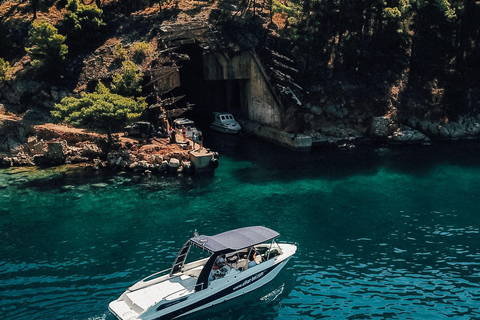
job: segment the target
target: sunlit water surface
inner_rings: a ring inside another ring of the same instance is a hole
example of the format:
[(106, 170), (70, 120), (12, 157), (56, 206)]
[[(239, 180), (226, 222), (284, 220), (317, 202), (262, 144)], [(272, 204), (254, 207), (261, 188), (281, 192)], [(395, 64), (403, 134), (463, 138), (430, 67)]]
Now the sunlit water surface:
[(276, 279), (255, 292), (184, 318), (194, 319), (480, 319), (480, 147), (475, 142), (404, 148), (360, 148), (345, 150), (319, 150), (308, 153), (297, 153), (237, 137), (219, 136), (210, 138), (211, 148), (221, 153), (220, 166), (214, 174), (183, 178), (174, 176), (151, 177), (57, 169), (5, 169), (0, 171), (0, 230), (2, 239), (0, 255), (0, 319), (114, 319), (107, 309), (108, 303), (119, 296), (130, 284), (154, 272), (170, 267), (177, 252), (194, 230), (210, 235), (234, 228), (252, 225), (264, 225), (279, 231), (283, 240), (299, 242), (299, 250)]

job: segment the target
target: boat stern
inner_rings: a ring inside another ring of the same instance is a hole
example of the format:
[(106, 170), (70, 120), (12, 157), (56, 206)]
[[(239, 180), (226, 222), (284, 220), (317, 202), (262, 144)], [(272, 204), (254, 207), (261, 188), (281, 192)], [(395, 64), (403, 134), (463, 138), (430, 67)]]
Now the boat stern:
[(118, 299), (113, 301), (109, 303), (108, 309), (117, 319), (122, 320), (132, 320), (139, 319), (139, 313), (137, 312), (131, 307), (127, 304), (127, 302), (122, 299)]

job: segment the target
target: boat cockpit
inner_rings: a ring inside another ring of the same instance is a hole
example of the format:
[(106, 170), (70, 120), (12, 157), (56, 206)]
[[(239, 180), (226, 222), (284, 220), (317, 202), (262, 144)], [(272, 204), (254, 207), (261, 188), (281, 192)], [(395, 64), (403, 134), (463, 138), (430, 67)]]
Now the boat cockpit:
[[(180, 251), (171, 270), (171, 276), (178, 274), (186, 275), (198, 279), (194, 291), (199, 291), (206, 288), (213, 281), (230, 275), (239, 273), (276, 257), (282, 253), (282, 249), (274, 239), (269, 243), (264, 243), (241, 249), (224, 253), (222, 252), (212, 252), (204, 247), (199, 245), (192, 241), (188, 241)], [(193, 255), (194, 261), (188, 263), (187, 256), (189, 255), (192, 245), (212, 254), (208, 257), (198, 260), (198, 253)]]

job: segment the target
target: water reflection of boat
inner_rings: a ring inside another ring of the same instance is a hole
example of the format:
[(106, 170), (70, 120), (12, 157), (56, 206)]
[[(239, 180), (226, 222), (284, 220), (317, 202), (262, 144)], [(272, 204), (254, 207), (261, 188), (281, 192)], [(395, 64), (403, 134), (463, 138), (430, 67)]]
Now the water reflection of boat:
[(213, 121), (211, 125), (211, 129), (221, 132), (226, 133), (236, 134), (237, 133), (241, 130), (241, 126), (238, 123), (234, 118), (232, 114), (228, 113), (218, 112), (214, 112)]
[[(109, 303), (109, 309), (118, 319), (127, 320), (140, 319), (144, 320), (157, 319), (170, 319), (189, 314), (239, 296), (258, 288), (272, 280), (285, 265), (295, 252), (297, 248), (296, 244), (278, 243), (274, 240), (279, 236), (278, 232), (262, 226), (254, 226), (232, 230), (212, 236), (196, 235), (189, 239), (177, 255), (172, 268), (156, 273), (138, 282), (129, 288), (116, 300)], [(209, 256), (190, 262), (186, 259), (193, 248)]]

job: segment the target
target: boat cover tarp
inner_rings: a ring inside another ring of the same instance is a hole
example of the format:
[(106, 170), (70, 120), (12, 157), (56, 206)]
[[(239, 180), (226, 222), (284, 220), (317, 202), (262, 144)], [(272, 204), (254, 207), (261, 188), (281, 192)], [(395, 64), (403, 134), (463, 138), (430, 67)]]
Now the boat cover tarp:
[(280, 235), (278, 232), (262, 226), (254, 226), (250, 227), (241, 228), (229, 231), (212, 236), (208, 236), (202, 235), (191, 238), (190, 241), (197, 246), (212, 253), (234, 251), (250, 247), (273, 239)]

